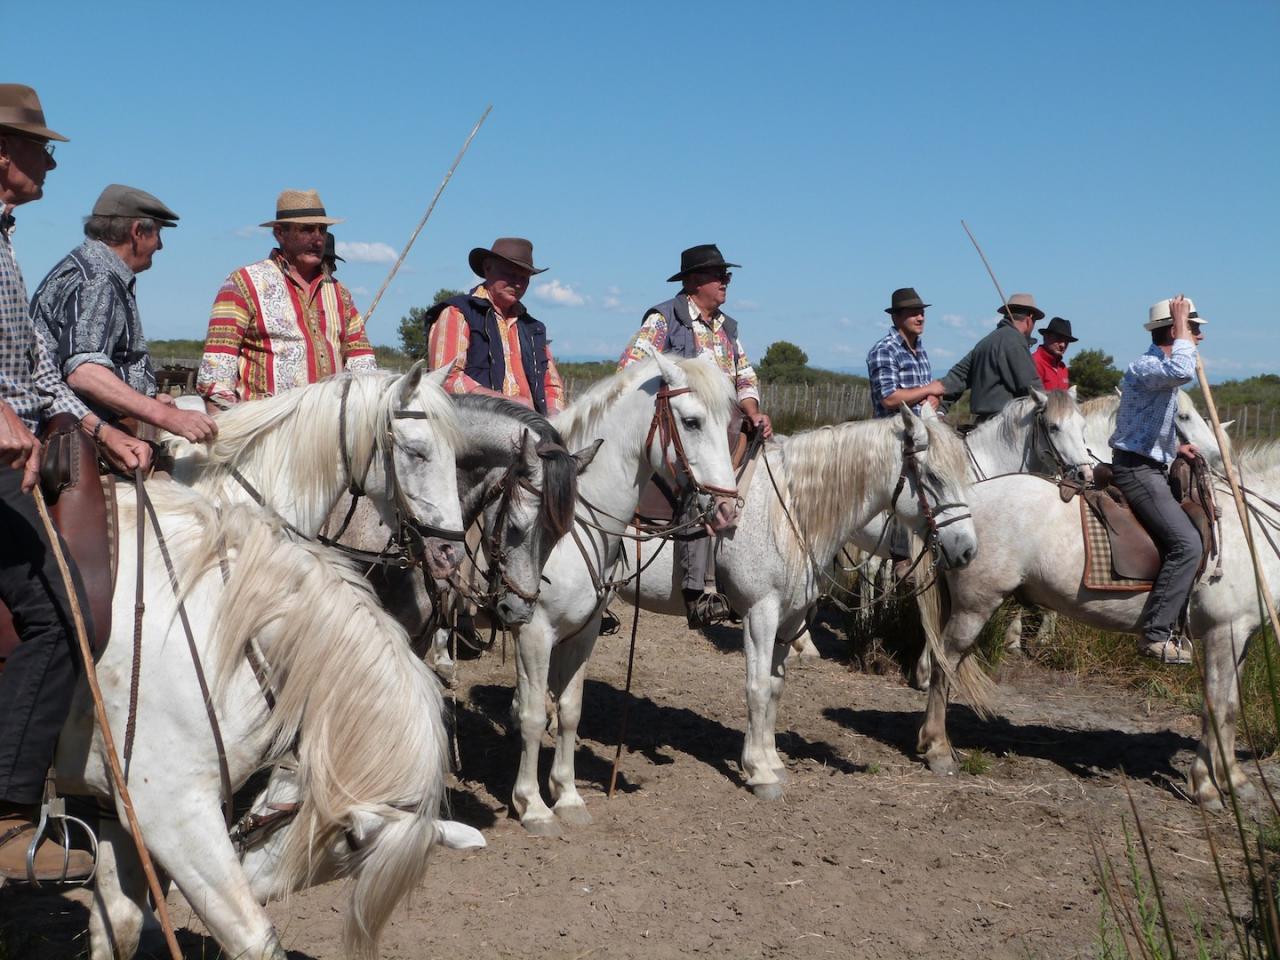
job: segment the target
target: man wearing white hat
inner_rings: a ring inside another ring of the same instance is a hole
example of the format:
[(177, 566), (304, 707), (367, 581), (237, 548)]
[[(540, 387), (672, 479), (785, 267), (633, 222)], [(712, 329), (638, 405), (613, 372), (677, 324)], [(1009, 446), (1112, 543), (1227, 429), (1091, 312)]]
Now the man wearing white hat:
[(218, 432), (213, 419), (203, 412), (179, 409), (167, 394), (157, 394), (156, 377), (141, 323), (136, 296), (136, 275), (150, 268), (155, 254), (163, 248), (161, 229), (175, 227), (179, 216), (150, 193), (118, 183), (105, 187), (84, 225), (85, 241), (60, 261), (41, 282), (31, 302), (31, 316), (44, 335), (67, 384), (98, 414), (116, 423), (122, 416), (164, 429), (195, 443), (211, 440)]
[(1190, 652), (1176, 637), (1178, 624), (1191, 592), (1202, 552), (1202, 542), (1198, 531), (1172, 495), (1167, 480), (1168, 466), (1180, 455), (1191, 459), (1199, 453), (1192, 444), (1181, 443), (1176, 428), (1179, 389), (1196, 376), (1197, 348), (1203, 322), (1190, 299), (1181, 296), (1152, 305), (1145, 328), (1151, 332), (1152, 346), (1127, 367), (1121, 383), (1122, 393), (1113, 435), (1109, 442), (1113, 452), (1114, 482), (1157, 544), (1163, 562), (1144, 608), (1138, 652), (1165, 662), (1184, 664), (1191, 662)]
[(348, 289), (323, 269), (327, 227), (343, 221), (328, 216), (317, 191), (286, 190), (279, 195), (275, 217), (261, 225), (271, 227), (278, 246), (266, 259), (237, 270), (225, 281), (213, 304), (196, 388), (211, 410), (269, 396), (312, 383), (341, 370), (376, 370), (373, 351), (366, 337), (363, 320)]

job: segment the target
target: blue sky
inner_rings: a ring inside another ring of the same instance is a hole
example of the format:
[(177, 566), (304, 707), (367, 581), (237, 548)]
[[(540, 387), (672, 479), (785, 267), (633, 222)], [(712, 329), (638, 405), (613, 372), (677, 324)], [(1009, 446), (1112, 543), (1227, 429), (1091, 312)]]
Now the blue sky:
[(316, 188), (340, 224), (334, 236), (362, 252), (339, 273), (365, 309), (484, 106), (495, 107), (369, 326), (372, 341), (395, 344), (399, 318), (442, 286), (468, 286), (467, 250), (507, 234), (530, 236), (543, 266), (526, 303), (548, 326), (560, 357), (616, 356), (648, 306), (669, 296), (682, 247), (713, 241), (738, 264), (728, 303), (753, 357), (778, 338), (799, 343), (816, 365), (864, 372), (865, 351), (888, 326), (883, 310), (894, 287), (914, 285), (932, 305), (924, 338), (938, 374), (993, 325), (998, 299), (959, 222), (964, 217), (982, 244), (1006, 292), (1031, 291), (1049, 314), (1070, 318), (1083, 347), (1100, 347), (1123, 363), (1143, 349), (1147, 306), (1182, 291), (1212, 324), (1202, 351), (1214, 380), (1279, 370), (1280, 148), (1280, 3), (1259, 2), (994, 3), (338, 3), (72, 3), (27, 8), (28, 25), (6, 17), (5, 80), (36, 86), (51, 126), (67, 135), (41, 201), (21, 209), (15, 243), (30, 287), (79, 240), (81, 219), (109, 181), (150, 189), (183, 216), (138, 288), (149, 336), (203, 338), (210, 302), (226, 273), (267, 253), (271, 238), (259, 229), (283, 187)]

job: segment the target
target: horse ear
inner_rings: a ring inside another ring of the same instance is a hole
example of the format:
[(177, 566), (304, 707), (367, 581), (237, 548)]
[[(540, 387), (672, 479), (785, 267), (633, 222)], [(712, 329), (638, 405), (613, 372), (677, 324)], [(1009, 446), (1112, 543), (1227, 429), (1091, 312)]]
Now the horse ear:
[(657, 364), (664, 383), (669, 387), (676, 389), (682, 389), (688, 386), (687, 376), (683, 370), (665, 354), (654, 351), (651, 355)]
[(1043, 410), (1047, 404), (1047, 393), (1034, 387), (1029, 387), (1029, 394), (1036, 406), (1037, 410)]
[(1113, 388), (1116, 396), (1118, 397), (1122, 396), (1122, 391), (1119, 385)]
[(397, 393), (397, 406), (403, 408), (411, 401), (420, 383), (425, 369), (423, 359), (414, 363), (409, 370), (400, 380)]
[(1078, 401), (1078, 389), (1076, 385), (1071, 385), (1068, 390), (1068, 394), (1073, 401)]
[(1230, 420), (1220, 422), (1221, 429), (1225, 432), (1236, 422), (1235, 418)]
[(907, 405), (903, 404), (900, 408), (902, 421), (904, 428), (912, 438), (914, 444), (921, 448), (927, 446), (928, 440), (928, 433), (923, 419), (915, 414)]
[(592, 462), (600, 447), (604, 443), (604, 438), (599, 438), (590, 445), (572, 454), (572, 456), (577, 466), (577, 470), (578, 476), (582, 474)]
[(466, 850), (471, 849), (478, 849), (486, 847), (486, 842), (482, 834), (473, 827), (459, 822), (446, 820), (436, 820), (435, 824), (438, 843), (446, 848)]

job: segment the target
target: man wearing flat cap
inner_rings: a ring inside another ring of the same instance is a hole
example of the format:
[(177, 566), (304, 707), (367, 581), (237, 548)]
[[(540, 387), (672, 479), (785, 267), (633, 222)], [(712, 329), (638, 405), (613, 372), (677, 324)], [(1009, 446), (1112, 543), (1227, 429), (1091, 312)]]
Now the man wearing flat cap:
[(1168, 468), (1179, 455), (1192, 460), (1199, 453), (1193, 444), (1182, 443), (1176, 429), (1179, 389), (1195, 378), (1203, 321), (1191, 300), (1180, 296), (1153, 304), (1145, 327), (1153, 341), (1147, 351), (1130, 364), (1123, 375), (1115, 430), (1109, 441), (1113, 455), (1114, 481), (1158, 546), (1162, 562), (1144, 608), (1137, 650), (1142, 654), (1169, 663), (1191, 663), (1190, 646), (1178, 640), (1178, 626), (1191, 593), (1203, 550), (1199, 532), (1173, 496), (1168, 483)]
[[(733, 269), (741, 265), (727, 262), (716, 244), (701, 244), (682, 251), (680, 269), (667, 282), (681, 282), (682, 288), (676, 296), (650, 308), (644, 314), (640, 328), (628, 344), (619, 361), (618, 370), (648, 357), (645, 347), (686, 358), (709, 355), (733, 384), (744, 418), (767, 439), (773, 435), (769, 417), (760, 411), (760, 384), (739, 338), (737, 321), (722, 311)], [(676, 542), (676, 555), (682, 571), (682, 585), (690, 627), (701, 627), (730, 616), (728, 601), (715, 587), (714, 544), (708, 537)]]
[(467, 261), (472, 271), (484, 281), (467, 292), (430, 307), (426, 315), (429, 367), (453, 369), (445, 381), (444, 390), (454, 393), (475, 393), (503, 397), (525, 404), (545, 416), (555, 416), (565, 405), (563, 385), (551, 353), (545, 325), (529, 314), (521, 301), (532, 276), (548, 269), (534, 267), (532, 242), (524, 238), (507, 237), (497, 239), (490, 248), (472, 248)]
[(31, 316), (45, 337), (63, 378), (97, 415), (114, 422), (123, 416), (161, 428), (198, 444), (216, 436), (214, 420), (203, 412), (178, 409), (166, 394), (157, 395), (155, 374), (140, 319), (135, 290), (136, 275), (150, 268), (155, 253), (162, 249), (161, 229), (175, 226), (179, 216), (154, 196), (137, 188), (112, 183), (103, 190), (84, 226), (86, 240), (55, 266), (38, 287), (31, 304)]
[[(150, 447), (111, 426), (86, 407), (62, 380), (47, 344), (30, 317), (24, 282), (13, 252), (14, 208), (40, 198), (47, 173), (55, 167), (53, 142), (68, 139), (47, 127), (40, 102), (33, 88), (18, 84), (0, 84), (0, 532), (0, 599), (9, 609), (20, 640), (0, 675), (0, 877), (10, 880), (28, 880), (27, 856), (36, 831), (35, 819), (61, 727), (65, 724), (79, 673), (69, 599), (30, 491), (38, 480), (42, 447), (35, 435), (49, 417), (63, 412), (77, 418), (81, 430), (95, 438), (102, 455), (117, 469), (130, 472), (150, 466)], [(34, 876), (36, 880), (83, 879), (91, 872), (92, 858), (75, 850), (66, 864), (60, 846), (41, 842), (34, 852)], [(88, 603), (82, 595), (79, 605), (88, 612)]]
[(1010, 400), (1028, 395), (1032, 388), (1039, 390), (1043, 387), (1030, 354), (1032, 328), (1046, 314), (1036, 306), (1034, 297), (1028, 293), (1015, 293), (998, 310), (1002, 317), (995, 330), (978, 342), (969, 354), (956, 363), (941, 381), (945, 398), (953, 401), (961, 396), (966, 389), (971, 390), (970, 409), (980, 422), (998, 414)]
[(936, 409), (942, 392), (941, 384), (933, 379), (930, 362), (922, 341), (926, 309), (929, 305), (921, 300), (914, 288), (900, 288), (891, 294), (891, 306), (884, 311), (891, 316), (893, 329), (872, 347), (867, 356), (868, 377), (874, 417), (895, 416), (903, 404), (919, 415), (922, 403), (927, 402)]
[(267, 397), (321, 380), (341, 370), (376, 370), (375, 356), (366, 336), (364, 323), (347, 288), (322, 268), (328, 227), (341, 221), (328, 215), (317, 191), (286, 189), (279, 195), (275, 217), (261, 225), (272, 228), (277, 246), (266, 259), (234, 271), (219, 290), (213, 305), (196, 388), (210, 409), (224, 409), (242, 401)]
[(1037, 372), (1046, 391), (1070, 389), (1069, 369), (1063, 358), (1070, 344), (1078, 341), (1073, 335), (1070, 321), (1060, 317), (1053, 317), (1047, 326), (1039, 329), (1043, 342), (1034, 352), (1032, 356)]

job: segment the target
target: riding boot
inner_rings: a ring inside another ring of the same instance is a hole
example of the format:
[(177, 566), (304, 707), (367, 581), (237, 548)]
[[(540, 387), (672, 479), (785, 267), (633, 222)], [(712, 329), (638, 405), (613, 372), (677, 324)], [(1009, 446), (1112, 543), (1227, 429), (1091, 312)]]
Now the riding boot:
[[(27, 853), (37, 825), (31, 817), (20, 811), (0, 815), (0, 877), (11, 882), (26, 882), (30, 880), (27, 864)], [(78, 881), (88, 878), (92, 873), (94, 865), (92, 856), (85, 851), (72, 849), (67, 853), (61, 845), (46, 838), (38, 845), (33, 861), (34, 879), (41, 882)]]
[(732, 618), (732, 611), (725, 596), (713, 590), (683, 589), (683, 593), (686, 609), (688, 624), (691, 629), (700, 629)]

